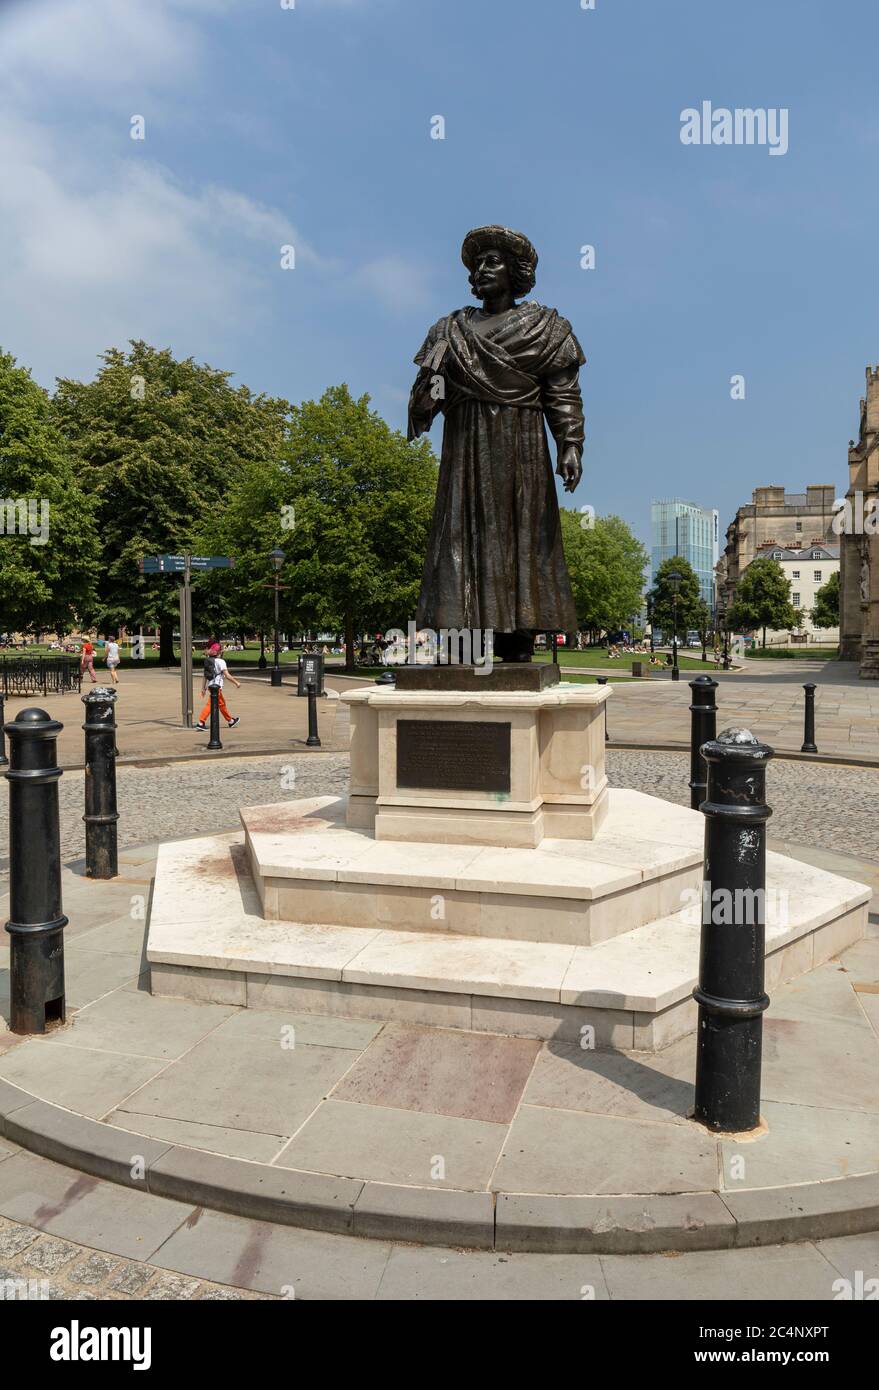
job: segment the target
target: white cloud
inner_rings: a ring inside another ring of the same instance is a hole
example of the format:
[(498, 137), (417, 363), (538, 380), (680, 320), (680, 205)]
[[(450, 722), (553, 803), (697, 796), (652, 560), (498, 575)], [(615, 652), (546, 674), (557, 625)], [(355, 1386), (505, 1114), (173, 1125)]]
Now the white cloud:
[[(137, 336), (187, 352), (259, 324), (260, 306), (271, 307), (265, 285), (272, 274), (280, 275), (280, 246), (293, 243), (298, 266), (319, 265), (319, 259), (286, 214), (233, 189), (212, 184), (184, 185), (169, 169), (149, 160), (148, 145), (132, 141), (130, 151), (118, 152), (118, 86), (132, 83), (141, 95), (192, 81), (201, 50), (197, 17), (217, 16), (216, 0), (70, 0), (58, 0), (9, 11), (2, 26), (5, 64), (11, 79), (0, 95), (0, 285), (3, 299), (2, 342), (47, 385), (56, 374), (92, 375), (100, 350)], [(114, 125), (99, 116), (104, 103), (112, 104)], [(97, 115), (83, 116), (80, 106), (86, 99)], [(40, 108), (49, 94), (51, 118)]]
[[(300, 277), (318, 274), (325, 289), (348, 293), (356, 286), (371, 300), (394, 314), (429, 304), (429, 268), (392, 253), (357, 267), (319, 256), (289, 214), (231, 186), (186, 179), (150, 157), (150, 143), (127, 140), (128, 112), (172, 111), (214, 79), (205, 58), (213, 25), (225, 10), (253, 0), (28, 0), (3, 11), (0, 26), (6, 80), (0, 92), (0, 293), (3, 305), (0, 342), (49, 387), (56, 375), (92, 377), (103, 349), (137, 337), (212, 361), (240, 361), (248, 337), (258, 335), (290, 289), (301, 315), (308, 301), (299, 293)], [(296, 272), (280, 269), (281, 246), (295, 246)]]
[(196, 0), (78, 0), (30, 0), (9, 10), (3, 29), (4, 77), (12, 93), (28, 97), (35, 82), (41, 91), (57, 92), (62, 85), (88, 89), (91, 97), (121, 89), (130, 89), (146, 82), (168, 85), (197, 62), (200, 46), (198, 27), (191, 19), (205, 8)]

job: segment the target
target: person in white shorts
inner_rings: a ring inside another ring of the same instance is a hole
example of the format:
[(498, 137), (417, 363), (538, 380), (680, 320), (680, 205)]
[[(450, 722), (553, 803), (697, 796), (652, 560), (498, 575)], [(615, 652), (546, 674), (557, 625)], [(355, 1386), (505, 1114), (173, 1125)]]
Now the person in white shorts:
[(115, 635), (111, 635), (107, 641), (105, 655), (106, 664), (110, 673), (111, 680), (113, 684), (118, 684), (117, 669), (120, 663), (120, 652), (118, 642)]

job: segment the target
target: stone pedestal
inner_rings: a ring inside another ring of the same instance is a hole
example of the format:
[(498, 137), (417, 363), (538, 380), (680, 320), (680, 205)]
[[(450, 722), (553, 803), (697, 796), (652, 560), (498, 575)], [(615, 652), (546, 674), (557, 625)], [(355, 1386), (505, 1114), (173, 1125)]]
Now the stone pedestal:
[(604, 703), (611, 693), (606, 687), (558, 684), (535, 690), (401, 690), (370, 688), (344, 693), (351, 710), (351, 780), (347, 819), (349, 827), (373, 832), (377, 840), (414, 841), (535, 848), (546, 838), (592, 840), (605, 816), (607, 802), (604, 731)]

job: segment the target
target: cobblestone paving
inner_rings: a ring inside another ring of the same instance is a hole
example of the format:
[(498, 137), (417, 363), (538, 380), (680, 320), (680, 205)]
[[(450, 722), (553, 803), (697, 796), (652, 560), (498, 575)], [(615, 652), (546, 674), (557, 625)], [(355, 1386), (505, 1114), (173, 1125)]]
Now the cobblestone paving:
[(0, 1218), (0, 1301), (91, 1300), (110, 1301), (143, 1300), (265, 1300), (273, 1296), (234, 1288), (160, 1269), (154, 1265), (107, 1254), (44, 1234), (28, 1226)]
[[(300, 797), (346, 793), (348, 781), (347, 753), (219, 759), (211, 764), (184, 762), (142, 767), (120, 766), (117, 773), (120, 848), (146, 844), (160, 839), (208, 834), (238, 827), (237, 807)], [(879, 771), (825, 764), (778, 761), (772, 763), (768, 774), (769, 803), (774, 809), (769, 831), (774, 838), (879, 860)], [(610, 785), (633, 787), (683, 805), (689, 804), (689, 754), (610, 749), (606, 752)], [(83, 773), (67, 772), (59, 783), (63, 860), (76, 859), (84, 854), (83, 803)], [(0, 797), (0, 868), (6, 868), (7, 821), (6, 797)]]
[[(118, 843), (120, 849), (163, 839), (214, 833), (239, 827), (237, 807), (348, 791), (348, 754), (311, 754), (246, 758), (223, 758), (207, 764), (187, 761), (163, 765), (136, 766), (122, 765), (117, 769)], [(66, 861), (84, 855), (84, 773), (69, 771), (59, 781), (62, 859)], [(7, 797), (0, 794), (0, 868), (6, 868), (8, 838)]]
[[(778, 840), (879, 860), (879, 771), (826, 764), (777, 760), (771, 763), (767, 776), (767, 800), (773, 812), (768, 829), (771, 836)], [(631, 787), (682, 805), (689, 805), (689, 754), (607, 749), (607, 773), (611, 786)]]

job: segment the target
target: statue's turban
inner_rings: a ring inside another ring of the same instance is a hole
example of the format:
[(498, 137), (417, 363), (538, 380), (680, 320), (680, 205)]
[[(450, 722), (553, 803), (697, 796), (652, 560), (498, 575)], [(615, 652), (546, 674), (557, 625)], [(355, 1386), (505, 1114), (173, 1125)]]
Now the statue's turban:
[(528, 264), (533, 272), (537, 265), (538, 255), (530, 240), (523, 234), (502, 226), (490, 225), (471, 230), (463, 241), (461, 255), (464, 264), (471, 273), (479, 255), (490, 249), (498, 250)]

